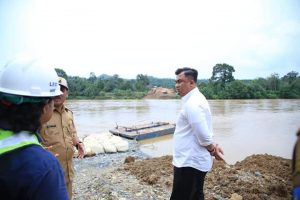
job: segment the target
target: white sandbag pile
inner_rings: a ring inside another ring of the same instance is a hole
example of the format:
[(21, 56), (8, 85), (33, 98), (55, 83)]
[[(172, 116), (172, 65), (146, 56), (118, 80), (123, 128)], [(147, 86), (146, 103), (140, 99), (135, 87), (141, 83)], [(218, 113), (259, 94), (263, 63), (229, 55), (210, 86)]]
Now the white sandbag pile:
[(123, 152), (128, 151), (129, 147), (129, 143), (125, 140), (118, 136), (113, 135), (110, 133), (101, 133), (99, 134), (92, 134), (88, 136), (83, 139), (83, 142), (85, 146), (86, 154), (91, 154), (108, 153)]

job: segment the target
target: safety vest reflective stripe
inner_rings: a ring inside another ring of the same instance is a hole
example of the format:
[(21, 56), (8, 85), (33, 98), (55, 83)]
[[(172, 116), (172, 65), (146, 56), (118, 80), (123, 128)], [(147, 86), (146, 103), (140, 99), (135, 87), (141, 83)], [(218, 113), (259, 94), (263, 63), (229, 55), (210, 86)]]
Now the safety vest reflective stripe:
[(30, 133), (25, 131), (15, 134), (14, 133), (10, 131), (0, 130), (0, 155), (7, 152), (32, 144), (41, 145), (38, 141), (36, 135)]

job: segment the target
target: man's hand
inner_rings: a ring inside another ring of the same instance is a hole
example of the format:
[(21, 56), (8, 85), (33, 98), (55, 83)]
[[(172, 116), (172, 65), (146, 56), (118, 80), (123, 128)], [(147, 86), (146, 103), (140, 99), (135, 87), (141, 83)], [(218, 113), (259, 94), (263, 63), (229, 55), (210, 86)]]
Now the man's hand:
[[(211, 155), (215, 157), (216, 160), (224, 160), (224, 153), (221, 147), (220, 148), (218, 144), (213, 145), (212, 143), (210, 146), (209, 144), (209, 148), (214, 147), (211, 149), (206, 149), (209, 151)], [(208, 148), (207, 146), (206, 148)]]
[(82, 142), (78, 142), (76, 146), (78, 151), (78, 155), (77, 158), (82, 159), (84, 157), (85, 151), (84, 144)]
[(215, 147), (215, 152), (213, 156), (214, 156), (216, 160), (224, 160), (224, 153), (221, 147), (220, 148), (218, 144), (216, 144)]

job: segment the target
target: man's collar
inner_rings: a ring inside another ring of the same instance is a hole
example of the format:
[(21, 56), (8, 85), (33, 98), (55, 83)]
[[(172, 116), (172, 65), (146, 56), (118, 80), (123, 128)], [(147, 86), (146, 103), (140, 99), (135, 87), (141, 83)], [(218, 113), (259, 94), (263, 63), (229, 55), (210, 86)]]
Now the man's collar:
[(194, 88), (188, 92), (185, 96), (182, 97), (182, 102), (185, 103), (186, 103), (190, 96), (192, 96), (192, 94), (193, 94), (199, 89), (196, 87)]
[(65, 107), (63, 103), (61, 106), (55, 107), (55, 109), (53, 109), (60, 113), (62, 113), (65, 109)]

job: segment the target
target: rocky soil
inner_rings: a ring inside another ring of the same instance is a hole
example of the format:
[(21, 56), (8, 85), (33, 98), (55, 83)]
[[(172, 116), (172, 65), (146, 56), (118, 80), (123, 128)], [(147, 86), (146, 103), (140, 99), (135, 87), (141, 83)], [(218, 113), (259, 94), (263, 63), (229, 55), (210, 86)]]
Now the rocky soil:
[(174, 89), (165, 88), (161, 87), (155, 87), (151, 89), (144, 98), (145, 99), (172, 99), (177, 97)]
[[(74, 182), (74, 199), (111, 200), (162, 200), (169, 199), (172, 186), (172, 176), (173, 170), (171, 156), (165, 156), (157, 158), (150, 158), (139, 150), (138, 145), (135, 141), (130, 141), (130, 148), (128, 152), (111, 154), (100, 154), (96, 156), (79, 160), (75, 159), (75, 170), (76, 176)], [(233, 165), (228, 165), (223, 162), (217, 161), (214, 162), (213, 170), (206, 175), (205, 190), (206, 199), (224, 200), (228, 199), (235, 200), (245, 199), (248, 200), (255, 199), (278, 200), (291, 199), (290, 192), (292, 188), (291, 181), (291, 161), (283, 158), (264, 154), (266, 155), (253, 155)]]

